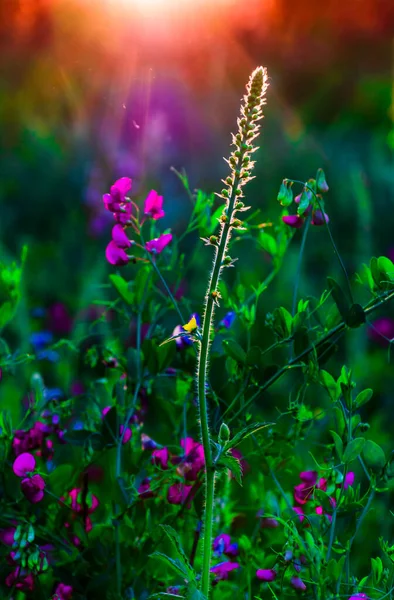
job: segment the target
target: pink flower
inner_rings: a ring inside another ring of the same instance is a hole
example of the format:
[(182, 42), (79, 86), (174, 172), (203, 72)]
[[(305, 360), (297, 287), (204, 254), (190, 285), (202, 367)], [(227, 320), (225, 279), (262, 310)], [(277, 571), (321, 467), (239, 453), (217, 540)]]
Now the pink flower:
[[(75, 512), (79, 513), (83, 512), (82, 496), (82, 492), (81, 488), (73, 488), (68, 494), (71, 500), (71, 507)], [(86, 500), (87, 505), (87, 510), (88, 514), (93, 513), (97, 509), (99, 505), (99, 501), (97, 497), (92, 494), (88, 494)]]
[(369, 598), (366, 594), (362, 593), (356, 593), (356, 594), (351, 596), (348, 600), (369, 600)]
[(107, 246), (105, 254), (108, 262), (112, 265), (119, 266), (123, 266), (127, 264), (130, 260), (123, 248), (118, 247), (114, 241), (112, 240)]
[(117, 212), (121, 210), (121, 205), (125, 203), (126, 194), (130, 191), (132, 182), (131, 178), (123, 177), (118, 180), (111, 186), (109, 195), (108, 193), (103, 195), (103, 201), (106, 209), (112, 212)]
[(169, 453), (168, 449), (169, 448), (165, 447), (163, 448), (154, 450), (152, 453), (152, 460), (153, 464), (159, 466), (164, 470), (168, 469)]
[(172, 235), (173, 234), (169, 233), (167, 234), (163, 234), (158, 238), (151, 240), (146, 243), (146, 248), (149, 252), (157, 254), (161, 253), (166, 246), (172, 241)]
[(300, 216), (296, 215), (285, 215), (283, 216), (282, 217), (282, 221), (289, 226), (293, 228), (300, 228), (303, 226), (304, 222), (304, 218)]
[(303, 512), (302, 508), (298, 506), (294, 506), (293, 509), (293, 510), (299, 517), (300, 522), (303, 522), (305, 518), (304, 512)]
[(297, 576), (293, 576), (290, 581), (291, 584), (293, 588), (300, 591), (304, 591), (306, 590), (306, 586), (304, 582), (298, 577)]
[(256, 571), (256, 575), (259, 580), (266, 582), (270, 582), (274, 581), (277, 575), (276, 571), (273, 569), (260, 569)]
[(210, 572), (214, 573), (216, 576), (215, 581), (223, 580), (228, 579), (228, 573), (238, 568), (239, 568), (239, 564), (235, 562), (231, 562), (222, 562), (210, 568)]
[(171, 486), (168, 490), (167, 499), (170, 504), (183, 504), (187, 501), (186, 507), (189, 508), (191, 507), (192, 498), (190, 493), (193, 487), (194, 486), (178, 483)]
[(13, 470), (15, 474), (19, 477), (25, 477), (30, 472), (34, 471), (36, 465), (36, 461), (33, 455), (29, 453), (21, 453), (15, 460), (13, 464)]
[(118, 224), (117, 224), (113, 227), (112, 232), (112, 239), (115, 243), (118, 248), (126, 248), (131, 247), (132, 243), (128, 238), (122, 225)]
[(372, 327), (368, 328), (368, 334), (371, 339), (376, 342), (383, 346), (389, 345), (387, 340), (392, 340), (394, 337), (394, 320), (388, 317), (382, 317), (377, 319), (372, 323)]
[(12, 546), (14, 542), (14, 536), (16, 529), (15, 527), (10, 527), (0, 531), (0, 542), (8, 546)]
[(12, 587), (23, 592), (34, 591), (34, 579), (33, 575), (26, 570), (18, 566), (15, 570), (10, 573), (5, 580), (7, 587)]
[(189, 481), (194, 481), (198, 478), (198, 473), (203, 469), (205, 465), (204, 452), (202, 444), (194, 441), (193, 438), (188, 437), (181, 440), (181, 446), (184, 451), (184, 455), (177, 470), (179, 474), (184, 476)]
[(127, 427), (123, 435), (124, 427), (122, 424), (120, 427), (120, 436), (124, 435), (123, 436), (122, 443), (125, 444), (127, 444), (130, 440), (132, 436), (132, 432), (130, 428)]
[(302, 481), (302, 483), (294, 487), (294, 497), (296, 502), (301, 505), (305, 504), (313, 495), (314, 490), (316, 487), (324, 491), (327, 489), (327, 479), (322, 478), (317, 482), (318, 475), (316, 471), (306, 471), (300, 473), (300, 478)]
[[(353, 485), (355, 479), (355, 475), (354, 472), (350, 472), (346, 474), (343, 486), (345, 491), (347, 488), (348, 490), (348, 487)], [(339, 486), (340, 488), (340, 485)]]
[(59, 583), (56, 588), (55, 591), (55, 595), (52, 600), (71, 600), (72, 598), (73, 589), (72, 586), (67, 585), (63, 583)]
[(311, 223), (311, 224), (315, 226), (321, 226), (329, 222), (329, 218), (327, 214), (319, 210), (317, 210), (313, 212)]
[(145, 478), (142, 482), (138, 488), (138, 493), (142, 498), (143, 499), (154, 497), (155, 493), (151, 490), (150, 486), (150, 482), (149, 478)]
[(43, 499), (44, 495), (45, 481), (40, 475), (37, 474), (30, 478), (23, 479), (21, 483), (21, 487), (22, 491), (25, 496), (30, 502), (34, 504), (39, 502)]
[(227, 556), (234, 557), (239, 554), (238, 543), (231, 543), (231, 537), (227, 534), (221, 534), (214, 539), (213, 544), (213, 549), (216, 555), (219, 556), (222, 554), (226, 554)]
[(144, 208), (144, 214), (149, 217), (154, 218), (152, 219), (157, 220), (165, 216), (165, 213), (162, 208), (163, 204), (163, 197), (158, 195), (157, 191), (151, 190), (148, 195), (145, 201)]

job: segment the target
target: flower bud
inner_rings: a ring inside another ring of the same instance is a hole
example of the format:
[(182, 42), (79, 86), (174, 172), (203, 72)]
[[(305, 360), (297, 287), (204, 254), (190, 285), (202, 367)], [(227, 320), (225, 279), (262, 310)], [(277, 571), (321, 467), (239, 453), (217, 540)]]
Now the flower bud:
[(218, 440), (219, 438), (219, 443), (227, 442), (230, 438), (230, 430), (228, 426), (224, 423), (222, 423), (220, 427)]

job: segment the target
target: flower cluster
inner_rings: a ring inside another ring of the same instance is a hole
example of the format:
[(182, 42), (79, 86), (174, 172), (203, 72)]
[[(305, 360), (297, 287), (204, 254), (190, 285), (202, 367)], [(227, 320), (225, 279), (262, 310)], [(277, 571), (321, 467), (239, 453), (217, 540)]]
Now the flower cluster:
[(64, 523), (64, 527), (68, 530), (71, 543), (78, 548), (81, 544), (81, 541), (79, 537), (72, 532), (72, 523), (78, 519), (82, 520), (84, 530), (87, 534), (92, 530), (93, 526), (90, 515), (96, 511), (99, 506), (99, 499), (94, 495), (81, 488), (73, 488), (68, 492), (67, 497), (61, 497), (60, 500), (62, 504), (68, 505), (71, 509), (71, 518), (66, 520)]
[(26, 498), (33, 504), (40, 502), (44, 496), (45, 482), (42, 476), (34, 473), (36, 466), (36, 461), (34, 456), (29, 453), (22, 453), (14, 460), (13, 467), (14, 474), (22, 479), (21, 484), (21, 489)]
[[(116, 181), (111, 187), (109, 193), (104, 194), (103, 201), (105, 208), (113, 214), (116, 223), (112, 230), (112, 239), (106, 249), (106, 258), (109, 263), (116, 266), (123, 266), (129, 263), (132, 257), (127, 254), (126, 250), (131, 247), (137, 245), (135, 241), (130, 239), (125, 230), (130, 227), (138, 234), (140, 231), (140, 224), (137, 217), (133, 215), (133, 207), (135, 207), (135, 213), (139, 213), (138, 209), (134, 204), (127, 196), (128, 192), (131, 190), (132, 182), (130, 178), (124, 177)], [(144, 205), (144, 218), (150, 218), (156, 221), (166, 215), (163, 209), (163, 197), (158, 195), (156, 191), (151, 190), (146, 199)], [(159, 254), (172, 241), (172, 233), (166, 233), (145, 243), (145, 250), (154, 254)]]
[[(311, 225), (316, 226), (322, 226), (329, 222), (329, 217), (324, 211), (324, 205), (323, 196), (329, 189), (322, 169), (318, 169), (316, 179), (311, 179), (306, 183), (302, 192), (294, 198), (297, 208), (296, 214), (286, 214), (282, 216), (282, 221), (289, 226), (297, 229), (302, 227), (307, 217), (310, 218)], [(278, 201), (286, 208), (290, 206), (293, 202), (292, 181), (285, 178), (282, 183), (278, 196)]]

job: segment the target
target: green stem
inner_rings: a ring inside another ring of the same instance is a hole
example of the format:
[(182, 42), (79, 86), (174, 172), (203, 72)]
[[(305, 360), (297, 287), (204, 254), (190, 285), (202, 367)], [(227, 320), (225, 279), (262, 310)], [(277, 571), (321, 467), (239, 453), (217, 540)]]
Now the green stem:
[[(285, 374), (290, 369), (304, 366), (304, 364), (297, 364), (312, 352), (317, 349), (327, 341), (337, 334), (345, 330), (347, 326), (345, 322), (341, 322), (319, 340), (312, 344), (301, 353), (289, 361), (285, 366), (280, 369), (257, 390), (256, 393), (251, 396), (244, 405), (231, 419), (228, 424), (234, 420), (243, 412), (267, 389)], [(394, 298), (394, 292), (391, 292), (382, 299), (371, 306), (363, 309), (366, 316), (374, 311), (387, 302)]]

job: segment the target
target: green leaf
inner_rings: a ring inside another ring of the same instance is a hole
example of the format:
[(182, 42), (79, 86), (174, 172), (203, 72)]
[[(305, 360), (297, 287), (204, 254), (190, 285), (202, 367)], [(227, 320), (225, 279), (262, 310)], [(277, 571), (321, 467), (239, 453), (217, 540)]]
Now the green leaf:
[(184, 578), (189, 578), (189, 573), (183, 564), (179, 559), (173, 559), (165, 554), (157, 551), (149, 555), (149, 557), (157, 559), (163, 562), (170, 567), (180, 575)]
[(135, 292), (135, 301), (137, 306), (140, 306), (143, 298), (147, 290), (148, 286), (149, 279), (151, 274), (151, 268), (148, 266), (140, 269), (136, 277), (134, 286)]
[(354, 402), (356, 408), (359, 408), (367, 403), (372, 398), (373, 394), (373, 390), (369, 388), (360, 392), (355, 399)]
[(383, 571), (383, 565), (382, 561), (380, 557), (376, 557), (375, 559), (371, 557), (371, 562), (373, 578), (373, 585), (376, 586), (379, 584), (382, 577)]
[(366, 440), (363, 450), (363, 457), (366, 464), (372, 471), (377, 473), (381, 472), (384, 467), (386, 463), (386, 459), (385, 454), (382, 448), (372, 440)]
[(65, 490), (70, 489), (73, 478), (75, 474), (75, 467), (68, 464), (63, 464), (56, 467), (51, 473), (48, 478), (51, 492), (57, 496), (61, 496), (64, 494)]
[(303, 216), (308, 208), (310, 204), (312, 194), (311, 193), (307, 188), (304, 188), (301, 194), (300, 202), (299, 202), (297, 210), (297, 214), (300, 216)]
[(322, 384), (327, 391), (332, 401), (335, 402), (337, 399), (337, 385), (335, 380), (332, 375), (328, 372), (324, 370), (320, 370), (320, 380)]
[(271, 256), (275, 256), (277, 253), (277, 243), (274, 237), (269, 234), (263, 230), (262, 229), (259, 233), (258, 241), (261, 248), (271, 255)]
[(362, 451), (365, 443), (365, 438), (356, 438), (351, 440), (347, 446), (344, 452), (343, 457), (343, 463), (350, 463), (358, 457)]
[(127, 304), (132, 305), (134, 301), (134, 293), (130, 290), (127, 282), (121, 276), (114, 274), (110, 274), (109, 278), (111, 282), (119, 294), (122, 298)]
[(254, 423), (247, 426), (237, 433), (233, 438), (228, 441), (224, 447), (224, 454), (242, 442), (244, 439), (262, 429), (275, 424), (270, 422), (271, 423)]
[(186, 600), (207, 600), (206, 596), (195, 586), (193, 584), (188, 587), (187, 595), (186, 596)]
[(246, 360), (246, 353), (240, 345), (236, 341), (232, 340), (223, 340), (222, 344), (226, 354), (235, 360), (240, 363), (245, 364)]
[(279, 307), (274, 310), (273, 315), (273, 327), (275, 332), (280, 338), (285, 339), (291, 336), (293, 319), (289, 311), (283, 307)]
[(319, 193), (325, 193), (329, 191), (329, 188), (326, 179), (325, 174), (322, 168), (317, 169), (316, 182), (316, 188)]
[(340, 460), (342, 461), (343, 457), (343, 442), (340, 436), (334, 431), (330, 430), (330, 432), (333, 438), (337, 454)]
[(226, 468), (230, 470), (234, 476), (237, 482), (242, 486), (242, 467), (239, 459), (228, 454), (221, 455), (217, 464), (218, 467)]
[(351, 328), (357, 328), (366, 323), (366, 315), (363, 308), (360, 304), (353, 304), (350, 308), (346, 316), (345, 323)]
[(183, 549), (180, 538), (178, 534), (171, 526), (167, 525), (160, 525), (170, 541), (178, 557), (187, 571), (189, 580), (195, 581), (196, 577), (195, 573), (192, 567), (186, 554)]
[(12, 320), (15, 314), (21, 298), (21, 287), (23, 270), (27, 254), (27, 246), (24, 246), (22, 251), (20, 267), (14, 261), (10, 266), (0, 262), (0, 330)]
[(349, 311), (349, 304), (347, 298), (345, 294), (337, 282), (331, 277), (327, 277), (328, 286), (331, 292), (332, 297), (336, 305), (341, 316), (345, 322)]

